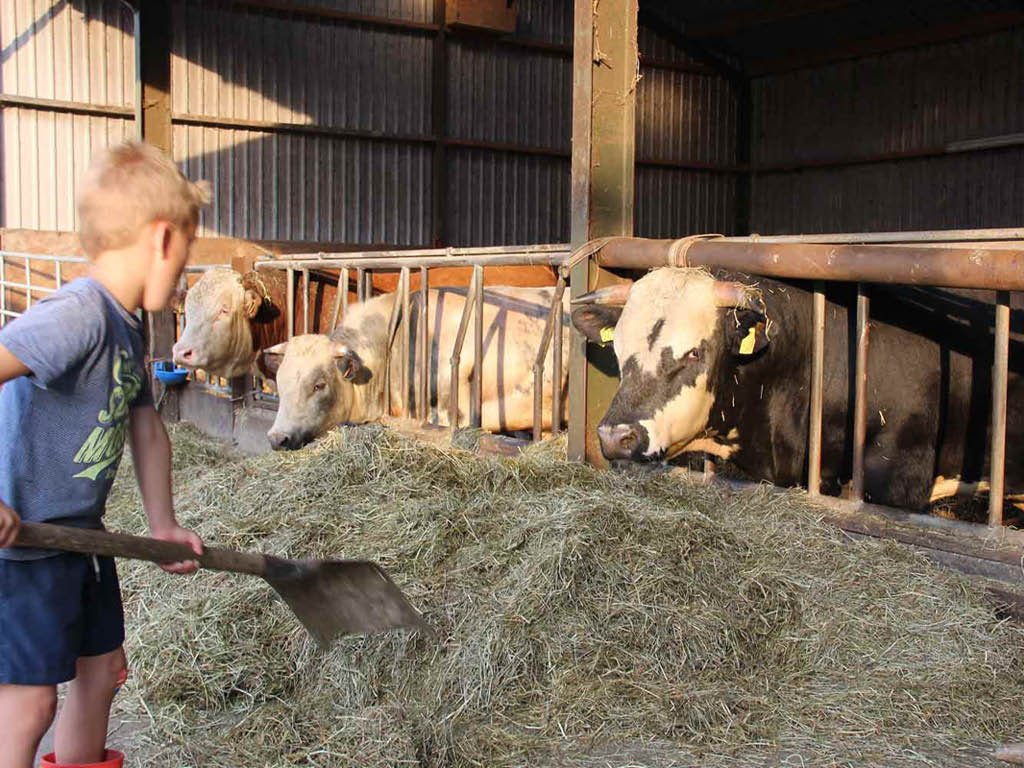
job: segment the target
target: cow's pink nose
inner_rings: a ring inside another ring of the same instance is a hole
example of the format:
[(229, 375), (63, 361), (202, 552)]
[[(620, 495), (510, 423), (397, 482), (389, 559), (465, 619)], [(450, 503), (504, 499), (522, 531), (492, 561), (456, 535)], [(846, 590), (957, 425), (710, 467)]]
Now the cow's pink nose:
[(188, 363), (193, 361), (195, 354), (195, 350), (190, 347), (183, 348), (175, 347), (174, 350), (174, 357), (176, 361)]

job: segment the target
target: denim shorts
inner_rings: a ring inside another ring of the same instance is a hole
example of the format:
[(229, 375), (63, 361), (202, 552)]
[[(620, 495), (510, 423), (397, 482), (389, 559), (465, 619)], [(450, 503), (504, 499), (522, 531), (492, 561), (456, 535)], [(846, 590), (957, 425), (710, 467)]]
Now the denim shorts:
[(112, 558), (68, 553), (62, 553), (55, 556), (23, 561), (0, 559), (0, 684), (49, 685), (65, 682), (76, 677), (76, 662), (79, 657), (97, 656), (117, 650), (124, 642), (124, 619), (116, 568)]

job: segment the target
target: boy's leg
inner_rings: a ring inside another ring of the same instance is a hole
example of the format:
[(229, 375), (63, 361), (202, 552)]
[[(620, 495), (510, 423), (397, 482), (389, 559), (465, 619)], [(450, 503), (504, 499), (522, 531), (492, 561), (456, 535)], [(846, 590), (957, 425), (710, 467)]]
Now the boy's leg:
[(56, 727), (54, 745), (58, 764), (85, 764), (103, 761), (109, 714), (119, 672), (124, 668), (125, 658), (122, 646), (124, 639), (123, 611), (115, 565), (112, 558), (89, 556), (88, 574), (84, 580), (81, 604), (81, 639), (77, 651), (75, 678), (71, 681)]
[(56, 706), (56, 687), (45, 685), (22, 685), (0, 684), (0, 743), (3, 747), (0, 751), (0, 768), (32, 768), (35, 755), (41, 740), (52, 722)]
[(102, 761), (104, 756), (110, 708), (115, 690), (116, 680), (125, 663), (122, 647), (114, 651), (96, 656), (80, 657), (77, 662), (76, 677), (69, 685), (55, 732), (55, 749), (58, 764), (86, 764)]

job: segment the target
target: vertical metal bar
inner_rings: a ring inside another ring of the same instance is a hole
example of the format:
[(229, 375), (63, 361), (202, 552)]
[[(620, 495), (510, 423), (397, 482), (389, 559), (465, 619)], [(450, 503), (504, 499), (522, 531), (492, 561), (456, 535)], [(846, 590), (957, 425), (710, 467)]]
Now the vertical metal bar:
[(484, 304), (483, 299), (484, 293), (483, 288), (484, 282), (483, 267), (478, 265), (473, 268), (478, 277), (476, 293), (474, 297), (474, 365), (471, 383), (471, 423), (473, 427), (478, 428), (482, 427), (482, 408), (483, 358), (483, 312)]
[(420, 364), (419, 373), (419, 401), (418, 416), (425, 422), (430, 420), (428, 382), (430, 363), (430, 349), (428, 332), (429, 310), (428, 292), (429, 288), (429, 271), (427, 267), (421, 267), (420, 272), (421, 288), (420, 286), (421, 302), (419, 317), (419, 352), (417, 356)]
[(62, 268), (62, 262), (58, 261), (56, 263), (56, 286), (58, 290), (62, 287), (63, 283)]
[(869, 337), (869, 298), (865, 284), (857, 283), (856, 344), (855, 393), (853, 435), (853, 458), (851, 495), (854, 500), (862, 500), (864, 495), (864, 459), (866, 436), (867, 410), (867, 372)]
[(384, 368), (385, 396), (385, 415), (393, 415), (394, 400), (392, 390), (392, 370), (395, 359), (393, 352), (394, 345), (400, 321), (399, 316), (402, 304), (402, 281), (400, 276), (396, 289), (392, 294), (392, 303), (387, 328), (386, 364)]
[(303, 326), (304, 334), (310, 334), (310, 269), (302, 269), (303, 301), (303, 308), (304, 312), (303, 319)]
[(364, 278), (365, 270), (362, 268), (356, 268), (356, 298), (357, 302), (362, 303), (365, 299), (365, 282)]
[(558, 295), (557, 306), (557, 320), (554, 326), (552, 382), (552, 405), (551, 432), (552, 436), (559, 434), (562, 421), (562, 389), (563, 367), (562, 359), (563, 351), (563, 338), (564, 334), (562, 302), (565, 288), (565, 278), (560, 273), (556, 287), (556, 291)]
[(404, 409), (404, 416), (408, 418), (412, 417), (411, 377), (410, 359), (413, 342), (411, 335), (413, 331), (410, 315), (411, 304), (410, 297), (410, 267), (403, 267), (400, 274), (402, 309), (401, 332), (401, 378), (402, 394), (400, 401)]
[(468, 320), (474, 304), (474, 299), (477, 289), (479, 273), (474, 269), (464, 305), (450, 359), (449, 421), (450, 429), (453, 437), (458, 427), (459, 399), (459, 369), (462, 351), (468, 326)]
[(812, 324), (812, 365), (810, 389), (811, 394), (809, 423), (808, 490), (810, 495), (820, 495), (823, 401), (824, 349), (825, 327), (825, 302), (824, 283), (820, 281), (814, 282)]
[(1006, 291), (997, 291), (994, 351), (992, 378), (992, 416), (989, 507), (988, 522), (989, 526), (1001, 526), (1003, 517), (1003, 499), (1005, 488), (1005, 440), (1007, 420), (1007, 397), (1010, 308), (1010, 293)]
[(341, 269), (341, 283), (343, 287), (341, 302), (342, 318), (343, 319), (348, 310), (349, 298), (349, 278), (350, 280), (349, 268), (346, 267)]
[(293, 268), (286, 268), (287, 286), (287, 337), (290, 341), (294, 336), (294, 310), (295, 274)]
[(32, 294), (31, 267), (30, 258), (26, 257), (24, 260), (26, 301), (25, 307), (27, 311), (32, 305)]
[(565, 285), (564, 280), (560, 277), (554, 291), (549, 310), (533, 367), (534, 378), (533, 385), (533, 441), (541, 441), (543, 426), (543, 376), (547, 354), (556, 324), (561, 325), (561, 300)]
[(336, 286), (336, 293), (332, 308), (331, 315), (328, 326), (328, 334), (332, 334), (336, 327), (343, 296), (347, 290), (347, 269), (340, 270)]
[(372, 270), (366, 269), (364, 272), (364, 279), (365, 283), (364, 292), (364, 300), (370, 300), (373, 296), (373, 275)]

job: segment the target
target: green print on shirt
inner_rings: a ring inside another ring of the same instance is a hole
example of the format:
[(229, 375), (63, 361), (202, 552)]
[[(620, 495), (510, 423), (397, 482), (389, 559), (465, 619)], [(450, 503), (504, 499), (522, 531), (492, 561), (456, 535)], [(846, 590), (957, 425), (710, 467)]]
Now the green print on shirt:
[(107, 409), (101, 410), (98, 416), (99, 426), (95, 427), (74, 457), (74, 463), (90, 465), (72, 477), (95, 481), (101, 472), (118, 461), (123, 451), (128, 425), (128, 415), (130, 404), (135, 400), (142, 388), (142, 375), (136, 362), (125, 350), (118, 350), (118, 355), (114, 362), (112, 374), (115, 385), (110, 395)]

